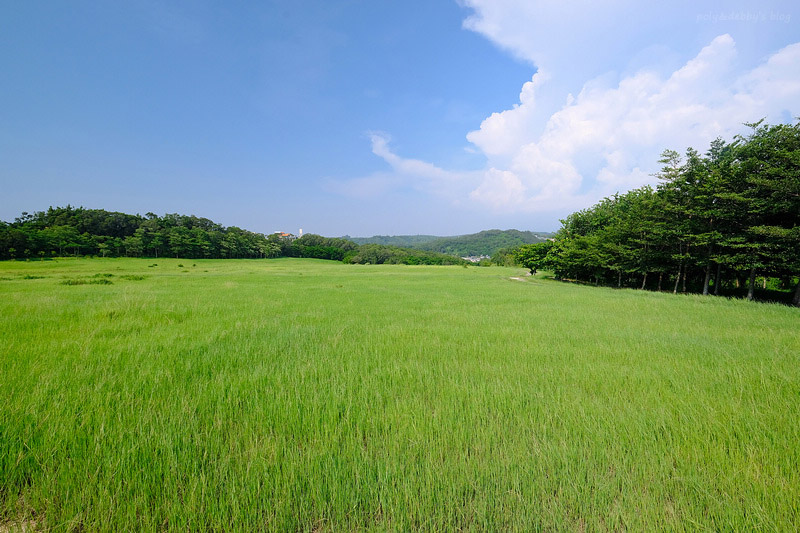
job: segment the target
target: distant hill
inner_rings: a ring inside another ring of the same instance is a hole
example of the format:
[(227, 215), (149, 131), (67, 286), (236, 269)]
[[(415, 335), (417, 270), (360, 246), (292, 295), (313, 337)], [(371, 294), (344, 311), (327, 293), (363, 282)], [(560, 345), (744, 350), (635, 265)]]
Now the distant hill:
[(490, 256), (499, 250), (526, 244), (530, 244), (545, 241), (551, 234), (547, 233), (513, 230), (504, 230), (492, 229), (473, 234), (460, 236), (440, 238), (420, 245), (420, 249), (455, 255), (462, 257), (483, 255)]
[(499, 250), (526, 244), (541, 242), (552, 236), (552, 233), (512, 230), (504, 230), (492, 229), (473, 234), (457, 236), (441, 237), (426, 235), (396, 236), (375, 236), (367, 238), (359, 238), (343, 237), (359, 244), (387, 244), (449, 254), (461, 257), (486, 255), (490, 256)]
[(365, 244), (373, 244), (390, 245), (402, 247), (417, 247), (425, 243), (443, 238), (439, 236), (427, 235), (404, 235), (398, 236), (377, 235), (370, 237), (353, 237), (347, 236), (341, 237), (360, 245)]

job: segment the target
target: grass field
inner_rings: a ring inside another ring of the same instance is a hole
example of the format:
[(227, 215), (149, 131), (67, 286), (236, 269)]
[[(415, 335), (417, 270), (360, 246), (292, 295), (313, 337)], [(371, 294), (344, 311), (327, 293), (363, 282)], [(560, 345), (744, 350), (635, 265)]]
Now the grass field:
[(75, 531), (186, 530), (252, 531), (449, 530), (524, 531), (682, 530), (793, 531), (800, 529), (800, 309), (721, 299), (578, 286), (539, 279), (512, 280), (522, 269), (348, 265), (314, 260), (159, 260), (112, 259), (0, 262), (0, 529)]

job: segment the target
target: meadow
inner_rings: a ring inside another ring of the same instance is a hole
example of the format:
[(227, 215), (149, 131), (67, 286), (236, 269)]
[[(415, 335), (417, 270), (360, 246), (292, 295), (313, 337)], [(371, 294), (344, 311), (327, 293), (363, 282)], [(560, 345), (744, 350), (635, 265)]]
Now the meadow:
[(103, 531), (453, 531), (685, 531), (798, 531), (800, 527), (800, 309), (773, 304), (581, 286), (525, 276), (524, 269), (343, 264), (318, 260), (184, 260), (160, 259), (71, 259), (0, 263), (0, 530)]

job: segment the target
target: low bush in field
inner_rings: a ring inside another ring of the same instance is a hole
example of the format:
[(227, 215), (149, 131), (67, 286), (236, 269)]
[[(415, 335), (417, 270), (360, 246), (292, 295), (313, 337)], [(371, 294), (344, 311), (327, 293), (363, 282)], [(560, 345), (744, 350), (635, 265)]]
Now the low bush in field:
[(61, 285), (85, 285), (89, 284), (96, 285), (109, 285), (113, 283), (112, 281), (104, 278), (95, 279), (77, 278), (67, 279), (61, 281)]

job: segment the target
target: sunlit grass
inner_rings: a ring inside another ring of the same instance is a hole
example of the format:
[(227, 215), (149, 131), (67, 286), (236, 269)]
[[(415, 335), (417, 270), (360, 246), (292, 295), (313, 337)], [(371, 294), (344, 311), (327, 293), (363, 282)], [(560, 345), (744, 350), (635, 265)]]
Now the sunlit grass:
[[(0, 263), (0, 403), (0, 525), (28, 524), (59, 530), (477, 530), (798, 530), (800, 524), (800, 313), (797, 309), (742, 301), (574, 286), (538, 278), (516, 281), (523, 270), (495, 268), (364, 266), (309, 260), (216, 261), (106, 259)], [(106, 280), (111, 283), (64, 285), (64, 280)]]

